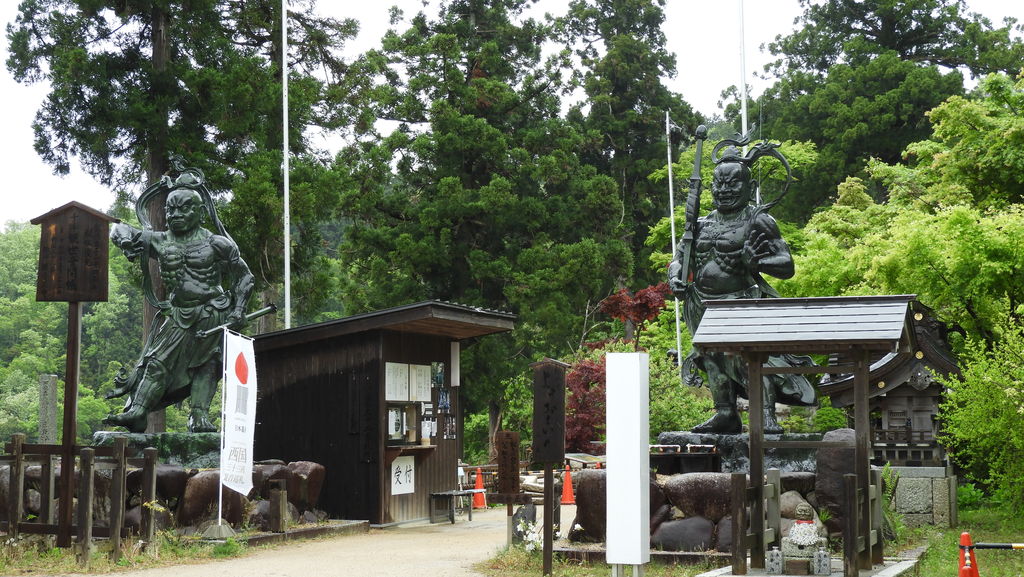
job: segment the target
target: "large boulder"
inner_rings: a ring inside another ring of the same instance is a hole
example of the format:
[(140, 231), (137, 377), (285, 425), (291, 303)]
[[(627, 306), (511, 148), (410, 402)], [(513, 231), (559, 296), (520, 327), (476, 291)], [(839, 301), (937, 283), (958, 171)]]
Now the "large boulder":
[[(172, 509), (176, 508), (178, 502), (184, 493), (189, 478), (198, 472), (194, 469), (186, 469), (179, 465), (159, 463), (156, 466), (156, 493), (157, 499)], [(142, 469), (133, 469), (128, 471), (126, 478), (126, 492), (130, 495), (140, 496), (142, 492), (142, 486), (144, 474)]]
[(681, 511), (684, 517), (705, 517), (715, 523), (731, 513), (731, 473), (685, 473), (671, 476), (664, 484), (663, 490), (669, 502)]
[[(270, 502), (266, 500), (260, 500), (255, 502), (249, 514), (247, 524), (261, 531), (270, 531), (271, 527), (270, 522)], [(299, 510), (292, 504), (287, 502), (287, 512), (289, 524), (296, 524), (299, 520)]]
[[(207, 520), (216, 519), (218, 503), (218, 492), (221, 488), (219, 471), (215, 470), (200, 471), (188, 479), (183, 496), (180, 501), (177, 508), (177, 518), (179, 526), (188, 526), (197, 525)], [(224, 487), (221, 494), (222, 504), (222, 516), (228, 523), (234, 527), (240, 526), (244, 518), (247, 501), (242, 495), (228, 488)]]
[(854, 473), (855, 449), (854, 450), (855, 433), (853, 429), (845, 428), (827, 432), (822, 440), (826, 442), (847, 442), (850, 447), (828, 448), (822, 448), (818, 450), (815, 486), (815, 495), (819, 507), (828, 510), (831, 515), (828, 524), (830, 530), (836, 531), (840, 529), (843, 504), (843, 475)]
[(316, 506), (326, 473), (325, 466), (309, 461), (297, 461), (287, 464), (288, 474), (287, 488), (288, 500), (292, 503), (301, 511), (312, 509)]
[(264, 499), (269, 499), (272, 480), (287, 480), (289, 476), (289, 471), (287, 466), (284, 462), (278, 461), (267, 461), (267, 462), (254, 463), (252, 476), (253, 486), (252, 496)]
[(806, 495), (814, 491), (815, 485), (815, 473), (811, 472), (781, 472), (781, 478), (782, 492), (793, 491), (797, 491), (803, 495)]
[[(573, 525), (578, 525), (584, 535), (570, 532), (570, 538), (574, 540), (591, 541), (601, 541), (605, 540), (607, 521), (607, 481), (605, 469), (585, 469), (573, 474), (573, 482), (575, 486), (576, 518)], [(650, 505), (648, 513), (650, 520), (650, 528), (652, 532), (670, 516), (670, 507), (665, 494), (655, 480), (651, 478), (649, 487)]]
[(604, 541), (606, 533), (606, 494), (607, 490), (606, 469), (583, 469), (574, 475), (576, 510), (576, 518), (573, 525), (578, 525), (584, 534), (584, 540)]
[[(141, 533), (142, 511), (143, 505), (137, 505), (126, 510), (124, 515), (123, 526), (129, 533), (133, 533), (137, 535)], [(154, 509), (154, 513), (155, 531), (161, 531), (172, 527), (172, 521), (170, 512), (163, 507)]]
[(780, 495), (780, 513), (782, 517), (790, 519), (797, 519), (796, 510), (797, 506), (801, 504), (806, 504), (810, 506), (801, 494), (797, 491), (786, 491)]
[(715, 523), (706, 518), (698, 516), (664, 522), (651, 537), (651, 548), (668, 551), (706, 551), (714, 548), (714, 541)]
[(732, 522), (732, 515), (725, 517), (719, 521), (715, 529), (716, 539), (716, 543), (715, 550), (719, 552), (731, 552), (733, 543), (732, 532), (733, 523)]

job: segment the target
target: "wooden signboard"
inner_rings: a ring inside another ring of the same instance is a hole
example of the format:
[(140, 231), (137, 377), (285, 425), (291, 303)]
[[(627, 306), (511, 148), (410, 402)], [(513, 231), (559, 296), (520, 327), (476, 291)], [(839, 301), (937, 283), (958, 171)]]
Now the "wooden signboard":
[(519, 493), (520, 478), (519, 473), (519, 452), (520, 436), (518, 432), (506, 431), (496, 431), (495, 442), (498, 454), (498, 493), (505, 494), (512, 494)]
[(41, 225), (41, 232), (36, 301), (85, 302), (108, 301), (108, 227), (111, 222), (119, 222), (119, 220), (76, 202), (71, 202), (34, 219), (29, 222)]
[[(69, 471), (74, 469), (80, 359), (82, 302), (108, 301), (108, 226), (120, 220), (74, 201), (35, 218), (30, 223), (41, 225), (40, 250), (37, 283), (37, 301), (61, 301), (69, 303), (67, 349), (64, 380), (63, 430), (60, 451), (62, 469)], [(57, 547), (70, 547), (73, 522), (73, 475), (61, 475), (58, 500)]]
[(533, 436), (533, 462), (561, 464), (564, 459), (565, 433), (565, 371), (569, 365), (550, 359), (545, 359), (531, 365), (534, 372), (533, 381), (534, 393)]

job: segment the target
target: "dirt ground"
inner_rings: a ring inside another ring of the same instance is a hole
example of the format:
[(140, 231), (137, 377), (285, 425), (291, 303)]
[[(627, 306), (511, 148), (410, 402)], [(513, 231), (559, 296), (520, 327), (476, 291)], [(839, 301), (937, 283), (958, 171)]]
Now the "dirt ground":
[[(507, 533), (506, 509), (502, 507), (474, 511), (472, 521), (468, 521), (465, 514), (460, 514), (454, 523), (418, 523), (383, 529), (371, 529), (369, 533), (325, 538), (312, 541), (295, 541), (245, 555), (241, 558), (222, 560), (187, 566), (173, 566), (112, 574), (121, 577), (177, 577), (188, 574), (204, 577), (317, 577), (326, 576), (395, 577), (479, 577), (480, 573), (472, 570), (473, 565), (492, 557), (506, 545)], [(571, 522), (575, 514), (575, 506), (563, 506), (561, 514), (564, 521)]]

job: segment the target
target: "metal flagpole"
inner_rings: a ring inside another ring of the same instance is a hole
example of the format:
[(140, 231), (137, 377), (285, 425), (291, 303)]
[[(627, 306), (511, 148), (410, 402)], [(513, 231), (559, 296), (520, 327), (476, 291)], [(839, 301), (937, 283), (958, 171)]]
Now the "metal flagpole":
[[(741, 134), (747, 134), (748, 130), (748, 101), (747, 78), (745, 63), (745, 59), (744, 0), (738, 0), (739, 32), (740, 66), (741, 82), (740, 80), (741, 92)], [(761, 195), (760, 184), (759, 182), (755, 192), (755, 201), (757, 205), (761, 205)], [(746, 145), (743, 150), (746, 151)]]
[(282, 51), (281, 58), (282, 78), (283, 154), (283, 195), (284, 249), (284, 315), (285, 329), (291, 328), (291, 281), (290, 246), (291, 242), (290, 227), (290, 194), (289, 129), (288, 91), (288, 27), (287, 0), (282, 0), (281, 6), (282, 16)]
[[(674, 190), (672, 167), (671, 134), (671, 130), (672, 124), (670, 119), (669, 110), (665, 114), (667, 148), (668, 174), (669, 210), (671, 237), (671, 244), (670, 253), (674, 256), (677, 240), (674, 212), (675, 211)], [(681, 359), (682, 355), (681, 346), (681, 338), (680, 305), (678, 297), (674, 297), (674, 301), (676, 334), (677, 366), (681, 366)]]

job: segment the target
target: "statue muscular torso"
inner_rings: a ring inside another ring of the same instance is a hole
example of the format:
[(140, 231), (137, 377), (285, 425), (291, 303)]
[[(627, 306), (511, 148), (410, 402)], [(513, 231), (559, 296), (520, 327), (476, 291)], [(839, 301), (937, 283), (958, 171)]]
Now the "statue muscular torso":
[(747, 207), (739, 211), (728, 215), (715, 211), (699, 221), (694, 248), (694, 285), (700, 293), (707, 295), (728, 295), (745, 291), (757, 284), (756, 273), (764, 272), (773, 276), (784, 278), (792, 273), (792, 260), (775, 222), (770, 216)]
[(155, 233), (151, 241), (151, 249), (159, 263), (161, 277), (167, 290), (168, 300), (172, 306), (183, 307), (200, 305), (220, 296), (225, 292), (222, 287), (224, 263), (230, 264), (238, 260), (238, 248), (226, 238), (201, 229), (196, 237), (185, 242), (169, 238), (166, 233)]

